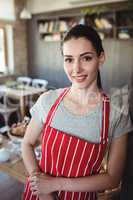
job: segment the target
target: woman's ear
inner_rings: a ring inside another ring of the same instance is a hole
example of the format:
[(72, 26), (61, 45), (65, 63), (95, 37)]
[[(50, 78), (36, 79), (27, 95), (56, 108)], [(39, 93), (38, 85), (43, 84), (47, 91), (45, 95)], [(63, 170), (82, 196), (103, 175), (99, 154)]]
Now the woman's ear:
[(99, 57), (99, 64), (102, 65), (104, 64), (105, 60), (105, 53), (103, 52), (102, 51)]

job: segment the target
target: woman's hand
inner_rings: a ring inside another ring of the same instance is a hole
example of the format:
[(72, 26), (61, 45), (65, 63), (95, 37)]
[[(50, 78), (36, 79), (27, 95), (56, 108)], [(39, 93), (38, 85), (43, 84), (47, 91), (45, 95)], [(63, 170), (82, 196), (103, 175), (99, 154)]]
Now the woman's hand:
[(30, 187), (34, 195), (40, 195), (49, 194), (53, 192), (54, 192), (54, 185), (53, 180), (54, 178), (48, 175), (46, 175), (43, 173), (37, 172), (29, 176)]

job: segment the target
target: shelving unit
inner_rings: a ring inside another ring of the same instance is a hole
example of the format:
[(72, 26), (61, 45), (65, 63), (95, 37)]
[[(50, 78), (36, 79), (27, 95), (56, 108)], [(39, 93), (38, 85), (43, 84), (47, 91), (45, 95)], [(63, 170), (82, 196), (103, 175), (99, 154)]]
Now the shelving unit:
[(46, 18), (45, 17), (37, 20), (38, 30), (38, 32), (41, 40), (42, 39), (45, 41), (60, 41), (65, 33), (70, 29), (73, 25), (82, 23), (83, 24), (94, 27), (98, 32), (102, 40), (103, 39), (109, 38), (118, 39), (132, 39), (133, 37), (133, 10), (130, 10), (124, 9), (122, 10), (115, 10), (103, 12), (99, 14), (95, 13), (91, 14), (87, 14), (83, 15), (84, 14), (79, 14), (79, 16), (73, 14), (71, 17), (64, 14), (64, 16), (53, 17), (48, 19)]
[(74, 17), (57, 17), (59, 18), (51, 19), (40, 19), (37, 21), (38, 27), (38, 31), (41, 39), (45, 39), (45, 41), (60, 41), (64, 35), (74, 24), (78, 24), (79, 20)]
[(117, 37), (120, 38), (122, 37), (122, 39), (124, 35), (125, 39), (128, 39), (133, 38), (133, 10), (129, 10), (131, 11), (120, 11), (116, 13), (116, 19), (117, 25), (116, 23), (117, 29)]

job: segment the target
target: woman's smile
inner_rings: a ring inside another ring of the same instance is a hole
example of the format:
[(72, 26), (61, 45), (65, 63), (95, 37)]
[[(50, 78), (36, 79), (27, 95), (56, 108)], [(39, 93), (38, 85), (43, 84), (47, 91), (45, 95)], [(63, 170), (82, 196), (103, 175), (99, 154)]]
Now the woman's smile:
[(72, 76), (72, 77), (76, 82), (80, 83), (85, 81), (87, 77), (87, 75), (81, 75), (77, 76)]

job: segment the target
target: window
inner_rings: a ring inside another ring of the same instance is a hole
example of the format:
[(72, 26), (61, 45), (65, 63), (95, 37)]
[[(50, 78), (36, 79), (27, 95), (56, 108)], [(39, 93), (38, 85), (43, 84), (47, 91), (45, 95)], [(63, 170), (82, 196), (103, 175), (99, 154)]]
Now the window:
[(7, 61), (6, 56), (7, 58), (6, 43), (6, 35), (4, 27), (0, 27), (0, 72), (1, 74), (5, 74), (7, 70)]

